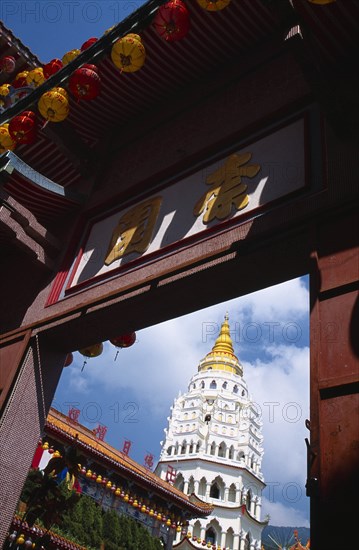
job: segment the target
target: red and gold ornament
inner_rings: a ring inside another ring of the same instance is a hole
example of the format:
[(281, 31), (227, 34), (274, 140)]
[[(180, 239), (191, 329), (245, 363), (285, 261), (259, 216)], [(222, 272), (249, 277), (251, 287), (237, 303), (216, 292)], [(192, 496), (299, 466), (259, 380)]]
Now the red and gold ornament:
[(16, 63), (15, 57), (11, 56), (4, 56), (4, 57), (0, 59), (0, 71), (6, 73), (6, 74), (10, 74), (14, 71)]
[(160, 37), (169, 42), (180, 40), (185, 37), (189, 30), (190, 24), (190, 19), (188, 10), (185, 4), (180, 0), (172, 0), (159, 7), (153, 21), (153, 24)]
[(55, 58), (43, 66), (43, 73), (45, 78), (47, 79), (57, 72), (63, 67), (63, 63), (60, 59), (56, 58)]
[(83, 51), (87, 49), (95, 43), (98, 39), (94, 37), (92, 37), (90, 38), (82, 44), (81, 49), (81, 51)]
[(21, 144), (28, 144), (32, 143), (35, 139), (36, 135), (36, 117), (34, 112), (30, 111), (26, 111), (12, 118), (9, 124), (8, 130), (11, 137), (16, 143)]
[(101, 81), (99, 76), (97, 67), (94, 65), (88, 65), (86, 64), (75, 70), (69, 80), (69, 91), (79, 100), (83, 100), (90, 101), (96, 98), (100, 94)]

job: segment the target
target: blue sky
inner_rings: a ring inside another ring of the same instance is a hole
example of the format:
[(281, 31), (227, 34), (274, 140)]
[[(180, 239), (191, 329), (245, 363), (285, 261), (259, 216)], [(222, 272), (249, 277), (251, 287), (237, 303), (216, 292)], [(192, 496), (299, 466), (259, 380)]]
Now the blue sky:
[(309, 415), (309, 298), (307, 278), (300, 278), (239, 298), (139, 331), (136, 342), (132, 347), (120, 350), (116, 360), (116, 348), (106, 341), (101, 357), (89, 360), (81, 373), (84, 357), (75, 352), (73, 364), (64, 369), (55, 397), (54, 406), (66, 414), (71, 404), (81, 410), (80, 421), (92, 429), (100, 423), (108, 427), (106, 441), (121, 450), (125, 439), (132, 440), (131, 456), (140, 463), (144, 463), (144, 456), (150, 452), (158, 460), (171, 405), (178, 393), (187, 391), (189, 380), (196, 373), (199, 361), (211, 350), (227, 310), (229, 314), (232, 338), (236, 353), (244, 367), (244, 376), (253, 399), (262, 415), (264, 442), (263, 471), (267, 485), (264, 495), (264, 513), (270, 513), (272, 525), (308, 526), (308, 500), (305, 495), (306, 453), (304, 438), (309, 436), (304, 424)]
[[(80, 421), (93, 429), (99, 422), (108, 426), (107, 441), (121, 450), (125, 438), (132, 441), (131, 457), (142, 463), (148, 451), (158, 459), (171, 404), (179, 391), (186, 391), (189, 380), (197, 371), (198, 362), (210, 351), (225, 314), (228, 310), (236, 353), (244, 367), (244, 375), (254, 400), (262, 413), (265, 454), (263, 464), (263, 470), (267, 486), (264, 495), (263, 511), (270, 514), (272, 525), (309, 525), (309, 502), (305, 495), (306, 455), (304, 438), (309, 436), (303, 423), (309, 416), (309, 299), (307, 278), (298, 279), (140, 331), (135, 344), (130, 348), (121, 350), (115, 362), (116, 349), (107, 342), (103, 354), (97, 359), (90, 359), (82, 373), (83, 357), (77, 353), (73, 364), (64, 370), (55, 397), (54, 406), (66, 414), (71, 403), (81, 409)], [(69, 50), (80, 47), (84, 41), (93, 36), (100, 37), (105, 30), (118, 22), (142, 5), (142, 1), (48, 1), (44, 0), (30, 1), (3, 0), (0, 5), (0, 17), (8, 28), (45, 63), (56, 57), (60, 58)]]

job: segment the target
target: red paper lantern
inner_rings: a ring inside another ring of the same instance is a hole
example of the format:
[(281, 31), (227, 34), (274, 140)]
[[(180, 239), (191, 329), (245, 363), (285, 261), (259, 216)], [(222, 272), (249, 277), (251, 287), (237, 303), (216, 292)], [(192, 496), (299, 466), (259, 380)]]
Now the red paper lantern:
[(125, 348), (132, 346), (135, 343), (136, 339), (136, 332), (132, 332), (110, 339), (110, 343), (116, 346), (116, 347)]
[(51, 60), (51, 61), (44, 65), (43, 70), (44, 77), (47, 79), (48, 78), (60, 70), (63, 66), (63, 64), (61, 60), (57, 58), (55, 58)]
[(72, 364), (73, 360), (73, 355), (70, 351), (70, 353), (68, 353), (65, 360), (64, 367), (70, 366)]
[(159, 7), (153, 22), (155, 28), (159, 35), (167, 41), (174, 41), (182, 39), (188, 32), (190, 24), (189, 12), (185, 4), (180, 0), (172, 0)]
[(69, 89), (78, 100), (84, 100), (88, 101), (92, 100), (97, 97), (100, 91), (101, 82), (98, 73), (92, 68), (88, 68), (95, 66), (90, 65), (86, 66), (83, 66), (75, 70), (69, 80)]
[(14, 117), (9, 123), (8, 131), (11, 137), (16, 143), (28, 144), (33, 143), (36, 136), (36, 117), (34, 112), (30, 111), (24, 111), (23, 113)]
[(5, 73), (9, 74), (13, 72), (15, 68), (16, 62), (15, 58), (12, 56), (4, 56), (4, 57), (0, 59), (0, 70)]
[(94, 37), (93, 37), (91, 38), (90, 38), (86, 41), (85, 41), (81, 47), (81, 51), (83, 51), (85, 50), (94, 44), (98, 39)]

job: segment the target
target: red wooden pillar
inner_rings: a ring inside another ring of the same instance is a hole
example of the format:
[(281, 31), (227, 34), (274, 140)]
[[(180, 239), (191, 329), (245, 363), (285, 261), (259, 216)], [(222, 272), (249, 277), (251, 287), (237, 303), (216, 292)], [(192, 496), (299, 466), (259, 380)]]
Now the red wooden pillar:
[(358, 472), (359, 454), (359, 401), (358, 397), (359, 335), (359, 304), (358, 299), (359, 261), (357, 237), (359, 233), (356, 212), (338, 217), (334, 224), (332, 219), (319, 226), (316, 258), (317, 262), (317, 271), (311, 278), (311, 425), (310, 441), (311, 446), (308, 458), (311, 464), (307, 488), (311, 496), (311, 547), (315, 550), (346, 547), (350, 540), (355, 540), (357, 528), (357, 504), (359, 484)]
[(0, 341), (1, 403), (0, 446), (0, 471), (1, 487), (0, 510), (0, 548), (4, 542), (25, 480), (55, 391), (65, 358), (64, 353), (52, 349), (46, 343), (44, 337), (31, 337), (31, 329), (8, 337)]

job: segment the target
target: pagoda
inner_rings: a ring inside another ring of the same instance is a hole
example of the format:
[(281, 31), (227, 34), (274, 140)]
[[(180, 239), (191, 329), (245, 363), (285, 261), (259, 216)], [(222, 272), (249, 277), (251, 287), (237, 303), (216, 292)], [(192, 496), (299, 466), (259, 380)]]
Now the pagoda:
[(227, 314), (212, 350), (199, 362), (198, 371), (190, 380), (187, 392), (175, 400), (156, 472), (164, 480), (172, 473), (175, 485), (189, 495), (194, 495), (215, 507), (209, 519), (201, 518), (191, 520), (186, 537), (181, 540), (180, 533), (176, 540), (175, 548), (195, 548), (204, 546), (218, 550), (235, 550), (260, 549), (261, 533), (267, 522), (261, 520), (261, 495), (265, 485), (261, 467), (263, 453), (261, 428), (262, 423), (243, 376), (243, 368), (234, 352)]

